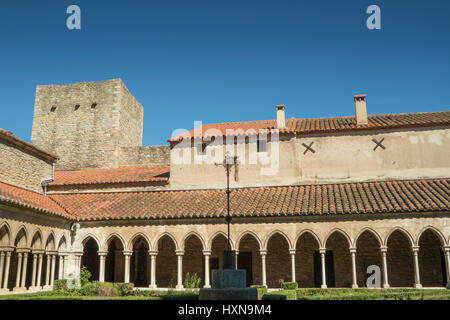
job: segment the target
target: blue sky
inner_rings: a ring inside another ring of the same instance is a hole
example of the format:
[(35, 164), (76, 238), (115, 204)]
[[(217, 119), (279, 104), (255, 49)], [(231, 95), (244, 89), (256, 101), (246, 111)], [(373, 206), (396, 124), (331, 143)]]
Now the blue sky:
[[(120, 77), (144, 108), (144, 145), (165, 144), (174, 129), (181, 128), (192, 129), (195, 119), (205, 123), (275, 119), (275, 104), (286, 104), (286, 116), (299, 118), (354, 115), (353, 94), (366, 93), (369, 114), (435, 111), (450, 110), (450, 0), (415, 1), (343, 0), (314, 1), (210, 0), (177, 1), (173, 0), (83, 1), (26, 1), (2, 1), (0, 8), (0, 126), (29, 141), (31, 134), (35, 88), (37, 84), (64, 84), (83, 81), (97, 81)], [(82, 30), (66, 29), (66, 8), (73, 3), (81, 7)], [(365, 9), (373, 3), (381, 7), (381, 30), (367, 30)]]

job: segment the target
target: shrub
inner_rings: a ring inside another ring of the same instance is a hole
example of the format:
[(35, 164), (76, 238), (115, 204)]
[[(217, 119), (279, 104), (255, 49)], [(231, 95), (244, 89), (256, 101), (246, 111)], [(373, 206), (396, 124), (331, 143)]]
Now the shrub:
[(262, 300), (262, 298), (267, 292), (267, 287), (262, 285), (253, 285), (250, 287), (258, 289), (257, 290), (258, 300)]
[(63, 279), (59, 280), (56, 280), (54, 281), (53, 290), (60, 292), (63, 292), (67, 290), (68, 288), (67, 283), (67, 279)]
[(284, 288), (282, 289), (289, 290), (296, 290), (298, 287), (298, 283), (296, 282), (284, 282), (282, 287)]
[(80, 272), (80, 283), (81, 287), (82, 287), (88, 283), (92, 275), (90, 271), (84, 266), (82, 266)]
[(88, 282), (79, 289), (78, 290), (79, 294), (83, 296), (90, 296), (95, 295), (95, 289), (93, 284)]
[(264, 294), (261, 300), (287, 300), (287, 296), (284, 294)]
[(117, 292), (119, 296), (128, 296), (133, 294), (134, 284), (132, 283), (114, 283), (113, 286), (114, 291), (116, 291)]
[(280, 290), (273, 293), (268, 293), (263, 295), (262, 300), (297, 300), (297, 297), (296, 290)]
[(192, 274), (192, 275), (188, 272), (186, 275), (184, 285), (186, 289), (198, 288), (200, 287), (201, 279), (197, 274), (197, 273)]

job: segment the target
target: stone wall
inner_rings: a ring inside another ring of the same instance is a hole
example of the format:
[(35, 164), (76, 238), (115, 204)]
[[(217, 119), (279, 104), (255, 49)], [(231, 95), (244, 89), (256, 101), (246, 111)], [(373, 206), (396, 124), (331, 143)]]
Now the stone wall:
[(142, 142), (142, 132), (143, 108), (129, 93), (120, 79), (115, 79), (99, 82), (84, 82), (66, 85), (53, 85), (37, 86), (31, 143), (43, 149), (57, 154), (60, 158), (57, 164), (57, 169), (62, 170), (85, 168), (106, 168), (117, 167), (119, 162), (119, 147), (124, 146), (140, 146)]
[(42, 180), (51, 179), (53, 178), (53, 172), (52, 163), (47, 160), (42, 159), (7, 142), (0, 140), (0, 181), (20, 187), (41, 193), (43, 192), (41, 184)]
[(120, 148), (120, 155), (119, 166), (137, 166), (144, 165), (163, 164), (170, 165), (170, 146), (134, 146), (132, 147), (124, 147)]
[[(450, 146), (450, 128), (431, 128), (429, 129), (417, 129), (381, 130), (351, 133), (304, 135), (290, 138), (282, 136), (279, 141), (267, 143), (267, 153), (257, 153), (255, 141), (239, 142), (235, 145), (225, 145), (218, 139), (207, 146), (205, 155), (198, 155), (196, 147), (184, 142), (174, 146), (171, 150), (171, 186), (197, 188), (219, 187), (225, 184), (224, 173), (222, 167), (213, 165), (222, 161), (227, 150), (239, 157), (238, 179), (231, 181), (233, 186), (278, 185), (379, 180), (447, 177), (449, 170)], [(381, 142), (385, 149), (376, 146), (372, 139)], [(307, 151), (303, 144), (310, 146), (314, 151)]]

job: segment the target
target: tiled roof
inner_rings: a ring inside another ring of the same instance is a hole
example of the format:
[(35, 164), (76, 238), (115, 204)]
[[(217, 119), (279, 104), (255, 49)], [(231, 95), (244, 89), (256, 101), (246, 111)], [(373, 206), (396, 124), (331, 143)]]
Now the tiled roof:
[[(344, 214), (372, 214), (392, 212), (396, 213), (409, 212), (450, 211), (450, 178), (440, 179), (391, 181), (289, 186), (281, 186), (233, 189), (231, 196), (231, 211), (234, 216), (246, 217), (271, 216), (339, 215)], [(224, 190), (214, 189), (206, 190), (160, 191), (109, 193), (56, 194), (50, 196), (72, 213), (76, 213), (79, 220), (138, 219), (158, 219), (204, 217), (224, 217), (226, 213), (226, 194)]]
[(58, 156), (52, 153), (48, 152), (33, 145), (15, 136), (9, 131), (0, 128), (0, 140), (8, 142), (20, 148), (28, 151), (52, 162), (55, 162), (58, 158)]
[[(369, 130), (418, 127), (443, 126), (450, 125), (450, 111), (444, 111), (440, 112), (412, 113), (377, 115), (368, 115), (368, 124), (363, 124), (357, 125), (355, 116), (341, 117), (301, 119), (292, 118), (286, 119), (286, 128), (280, 130), (280, 134), (299, 134), (320, 133), (344, 131)], [(212, 129), (219, 130), (222, 135), (227, 136), (226, 129), (233, 130), (242, 129), (244, 133), (251, 128), (257, 132), (260, 130), (268, 130), (276, 128), (276, 120), (264, 120), (262, 121), (234, 122), (227, 123), (207, 124), (202, 125), (202, 131), (204, 139), (213, 136), (217, 136), (217, 134), (206, 133), (206, 131)], [(194, 137), (195, 131), (190, 131), (167, 140), (170, 142), (176, 142), (188, 137)]]
[(38, 193), (0, 182), (0, 203), (2, 202), (11, 205), (30, 209), (46, 213), (53, 214), (67, 218), (75, 218), (65, 210), (51, 198)]
[(105, 184), (129, 183), (148, 182), (161, 182), (163, 183), (168, 181), (170, 170), (170, 166), (164, 165), (153, 165), (149, 166), (139, 166), (121, 167), (110, 169), (88, 169), (68, 171), (55, 171), (55, 181), (48, 186), (73, 185)]

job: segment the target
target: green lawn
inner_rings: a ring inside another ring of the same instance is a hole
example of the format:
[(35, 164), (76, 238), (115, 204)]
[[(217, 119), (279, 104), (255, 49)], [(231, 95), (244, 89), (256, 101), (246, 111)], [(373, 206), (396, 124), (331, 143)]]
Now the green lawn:
[[(450, 300), (450, 290), (441, 289), (431, 290), (407, 289), (296, 289), (297, 300)], [(192, 292), (187, 292), (147, 291), (147, 296), (139, 295), (111, 297), (99, 296), (84, 296), (64, 295), (55, 291), (49, 291), (45, 292), (6, 295), (0, 295), (0, 300), (173, 300), (198, 299), (198, 293)], [(267, 293), (268, 296), (287, 294), (286, 290)], [(289, 295), (290, 300), (293, 295)]]

